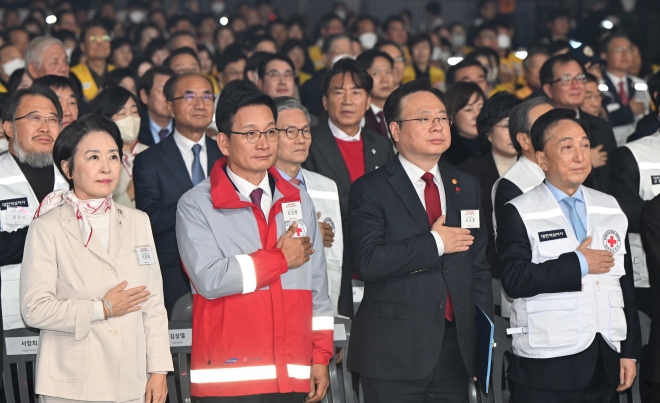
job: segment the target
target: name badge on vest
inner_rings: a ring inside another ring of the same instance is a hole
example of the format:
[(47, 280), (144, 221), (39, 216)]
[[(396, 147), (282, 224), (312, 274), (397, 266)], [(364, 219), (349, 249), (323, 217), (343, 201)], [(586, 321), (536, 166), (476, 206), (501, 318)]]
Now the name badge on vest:
[(7, 213), (6, 220), (7, 224), (12, 225), (28, 225), (30, 224), (34, 214), (31, 208), (27, 207), (11, 207), (7, 209)]
[(301, 205), (300, 200), (295, 202), (282, 203), (282, 210), (283, 216), (285, 223), (285, 228), (288, 230), (291, 225), (296, 222), (298, 227), (294, 236), (292, 237), (302, 237), (307, 235), (307, 228), (303, 221), (303, 217)]
[(0, 200), (0, 210), (7, 210), (8, 208), (23, 207), (29, 207), (27, 197), (21, 197), (23, 198), (19, 198)]
[(556, 230), (546, 231), (540, 232), (538, 233), (539, 241), (542, 242), (554, 240), (559, 239), (567, 238), (567, 235), (564, 229), (558, 229)]
[(652, 185), (660, 185), (660, 175), (652, 175), (651, 177)]
[(479, 210), (461, 210), (461, 228), (469, 229), (472, 228), (480, 228)]
[(152, 250), (151, 246), (140, 246), (136, 248), (136, 251), (139, 263), (140, 266), (155, 264), (155, 259)]

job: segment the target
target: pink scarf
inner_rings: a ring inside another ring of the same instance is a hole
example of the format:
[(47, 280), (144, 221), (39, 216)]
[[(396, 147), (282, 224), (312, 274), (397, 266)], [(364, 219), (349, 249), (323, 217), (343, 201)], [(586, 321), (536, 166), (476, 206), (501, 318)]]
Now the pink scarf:
[(41, 203), (36, 212), (34, 218), (36, 218), (66, 203), (73, 207), (77, 219), (79, 223), (83, 240), (84, 246), (87, 247), (92, 235), (92, 228), (86, 215), (100, 215), (109, 211), (112, 207), (112, 200), (111, 195), (100, 199), (80, 200), (74, 193), (74, 191), (58, 190), (47, 195)]

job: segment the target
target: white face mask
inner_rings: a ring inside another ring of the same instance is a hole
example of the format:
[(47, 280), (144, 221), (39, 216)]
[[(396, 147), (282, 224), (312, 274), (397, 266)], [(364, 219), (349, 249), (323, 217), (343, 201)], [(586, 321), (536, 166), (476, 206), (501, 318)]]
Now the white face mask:
[(25, 67), (25, 63), (23, 59), (18, 58), (3, 64), (3, 70), (4, 72), (7, 76), (11, 76), (12, 73), (17, 70)]
[(451, 37), (451, 43), (453, 47), (459, 48), (464, 46), (466, 42), (466, 35), (463, 33), (456, 33), (458, 34), (453, 34)]
[(147, 16), (145, 11), (138, 10), (134, 10), (129, 13), (128, 17), (131, 22), (135, 24), (137, 24), (141, 23), (145, 20)]
[(493, 84), (496, 83), (499, 74), (498, 67), (493, 67), (492, 69), (488, 69), (488, 73), (486, 79), (489, 84)]
[(349, 58), (354, 59), (354, 57), (352, 55), (348, 54), (341, 54), (337, 56), (336, 56), (332, 59), (331, 64), (334, 66), (335, 63), (340, 60), (344, 58)]
[(376, 34), (372, 32), (366, 32), (359, 36), (359, 40), (362, 46), (365, 50), (372, 49), (377, 42), (378, 38)]
[(0, 154), (8, 150), (8, 140), (6, 139), (0, 139)]
[(508, 35), (504, 34), (500, 33), (497, 38), (498, 46), (501, 49), (506, 49), (510, 48), (511, 44), (511, 37)]
[(336, 9), (334, 13), (342, 20), (345, 20), (347, 15), (346, 11), (342, 9), (338, 9), (337, 11)]
[(439, 47), (434, 47), (431, 56), (431, 60), (433, 61), (437, 61), (442, 60), (444, 54), (443, 50)]
[(217, 15), (219, 15), (223, 13), (226, 7), (224, 2), (214, 2), (216, 3), (212, 3), (210, 7), (212, 12)]
[(65, 52), (67, 56), (67, 58), (70, 62), (72, 53), (74, 50), (74, 48), (70, 48), (66, 49), (65, 47)]
[(137, 117), (129, 116), (114, 122), (119, 128), (122, 140), (126, 143), (133, 143), (137, 139), (140, 129), (141, 119)]

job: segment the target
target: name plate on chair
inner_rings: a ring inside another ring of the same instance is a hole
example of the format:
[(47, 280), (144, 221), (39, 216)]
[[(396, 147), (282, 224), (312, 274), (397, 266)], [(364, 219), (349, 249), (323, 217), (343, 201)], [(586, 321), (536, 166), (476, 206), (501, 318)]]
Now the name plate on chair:
[(5, 343), (6, 347), (7, 355), (24, 355), (37, 354), (39, 340), (39, 336), (31, 336), (27, 337), (9, 337), (5, 338)]
[(347, 338), (346, 332), (344, 324), (339, 323), (341, 324), (335, 324), (334, 327), (334, 341), (345, 341)]
[(170, 347), (182, 347), (191, 346), (192, 342), (192, 329), (169, 329)]

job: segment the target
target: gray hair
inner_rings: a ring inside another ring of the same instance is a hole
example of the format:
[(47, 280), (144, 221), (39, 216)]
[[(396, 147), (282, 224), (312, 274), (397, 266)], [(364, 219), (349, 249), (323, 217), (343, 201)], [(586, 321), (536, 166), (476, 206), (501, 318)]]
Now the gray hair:
[(58, 39), (51, 37), (46, 36), (42, 36), (32, 40), (26, 50), (25, 57), (25, 63), (26, 67), (33, 63), (36, 64), (37, 68), (41, 67), (44, 52), (54, 45), (60, 45), (64, 50), (64, 46), (63, 42)]
[(514, 107), (511, 111), (509, 119), (509, 133), (514, 147), (519, 155), (522, 153), (522, 149), (517, 140), (517, 133), (527, 133), (529, 136), (531, 129), (531, 125), (529, 119), (529, 113), (534, 107), (545, 104), (553, 106), (550, 100), (544, 96), (540, 96), (529, 99)]
[(304, 114), (307, 120), (308, 124), (311, 122), (310, 114), (307, 108), (301, 104), (301, 102), (295, 98), (286, 96), (282, 96), (274, 99), (274, 102), (277, 109), (278, 114), (284, 110), (289, 110), (294, 109), (301, 110)]

